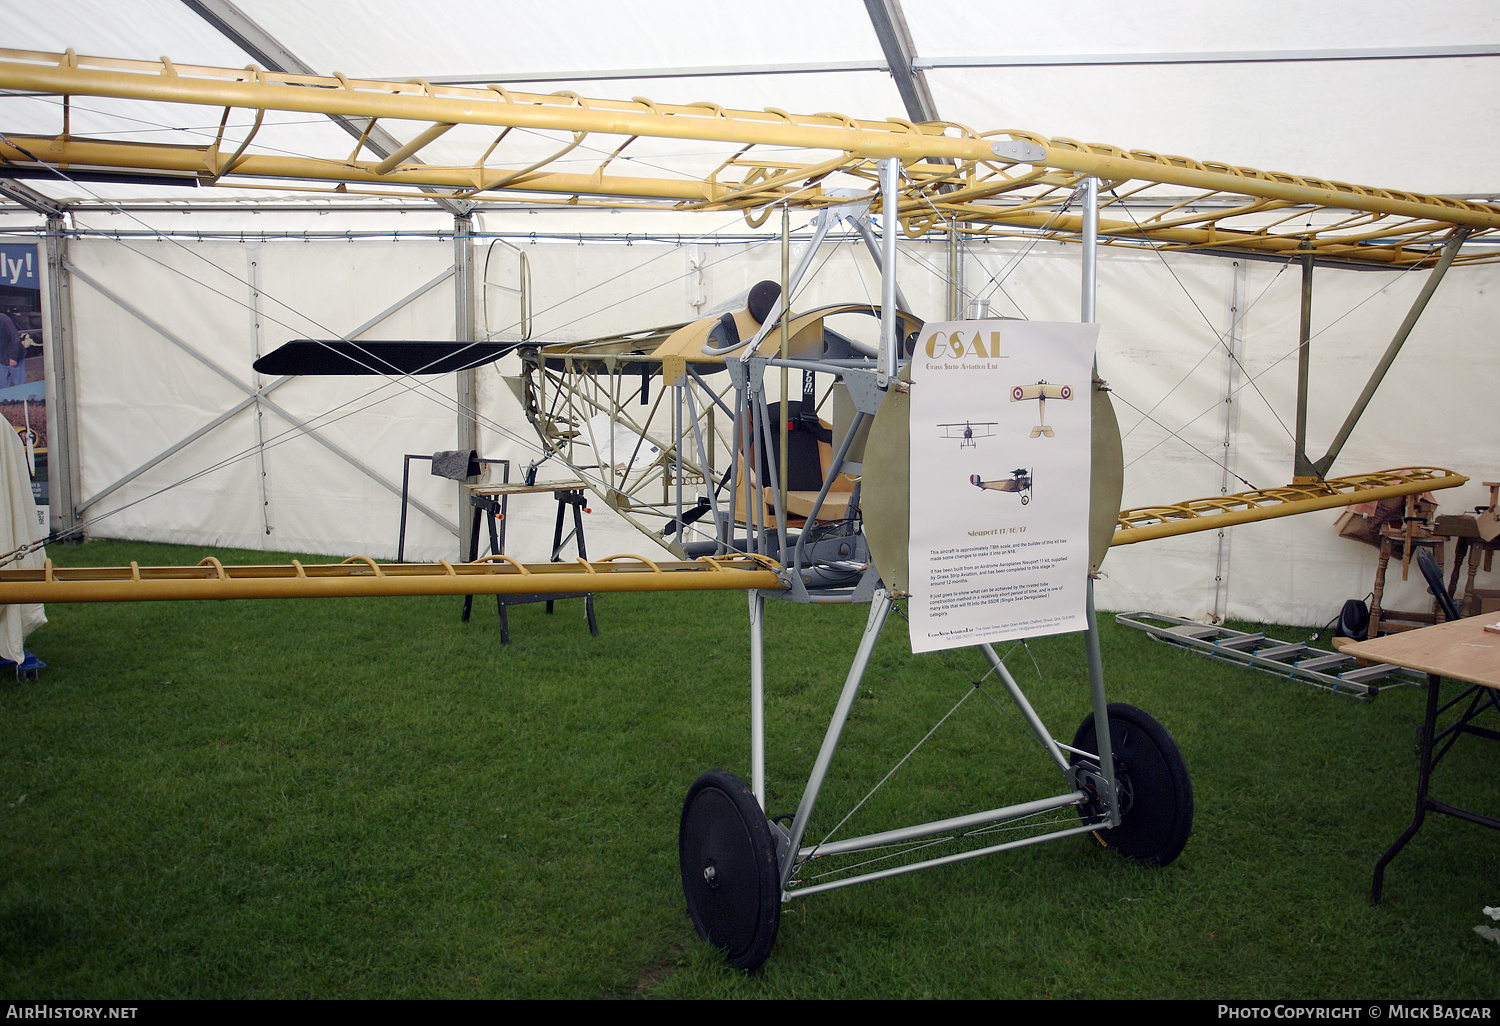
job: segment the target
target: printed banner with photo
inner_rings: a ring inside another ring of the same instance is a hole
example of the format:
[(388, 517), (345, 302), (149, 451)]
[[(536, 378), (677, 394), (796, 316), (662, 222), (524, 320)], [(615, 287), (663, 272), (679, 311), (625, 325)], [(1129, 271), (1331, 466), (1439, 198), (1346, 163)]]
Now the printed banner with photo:
[(32, 480), (32, 490), (44, 524), (48, 499), (48, 443), (42, 303), (40, 289), (42, 258), (37, 243), (0, 243), (0, 413), (22, 439)]
[(987, 320), (926, 324), (911, 363), (910, 422), (910, 634), (913, 651), (921, 652), (1085, 629), (1090, 485), (1092, 367), (1098, 324)]

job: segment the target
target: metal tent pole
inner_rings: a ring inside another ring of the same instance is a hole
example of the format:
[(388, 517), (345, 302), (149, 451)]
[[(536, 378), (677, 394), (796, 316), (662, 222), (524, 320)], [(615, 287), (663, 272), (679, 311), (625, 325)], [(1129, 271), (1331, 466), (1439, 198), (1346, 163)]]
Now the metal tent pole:
[(884, 253), (881, 270), (882, 288), (881, 344), (876, 376), (877, 387), (884, 389), (899, 370), (899, 336), (897, 311), (896, 271), (897, 249), (896, 244), (899, 227), (898, 214), (899, 158), (882, 158), (879, 162), (879, 178), (882, 197), (882, 241)]
[[(472, 250), (473, 222), (472, 213), (454, 216), (454, 258), (455, 340), (462, 342), (472, 342), (475, 337), (475, 322), (473, 298), (473, 267)], [(458, 410), (456, 432), (459, 451), (478, 452), (478, 425), (475, 413), (477, 398), (477, 370), (472, 368), (457, 373), (456, 396)], [(461, 495), (458, 505), (458, 544), (460, 561), (469, 557), (463, 550), (470, 535), (476, 511)]]
[(46, 339), (47, 381), (52, 401), (49, 413), (49, 528), (55, 532), (71, 532), (79, 525), (81, 509), (79, 505), (81, 473), (77, 441), (77, 423), (71, 291), (66, 255), (66, 217), (60, 212), (48, 214), (45, 240), (47, 320), (50, 336)]

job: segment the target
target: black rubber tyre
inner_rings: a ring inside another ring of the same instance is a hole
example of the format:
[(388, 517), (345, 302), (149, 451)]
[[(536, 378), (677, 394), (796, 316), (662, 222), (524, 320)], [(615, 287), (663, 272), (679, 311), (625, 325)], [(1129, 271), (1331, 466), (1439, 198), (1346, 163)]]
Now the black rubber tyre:
[(698, 935), (723, 951), (731, 964), (748, 971), (758, 968), (768, 956), (778, 933), (781, 902), (778, 860), (775, 845), (763, 811), (748, 785), (733, 774), (723, 770), (709, 770), (693, 783), (685, 800), (679, 828), (679, 859), (684, 896)]
[[(1098, 842), (1146, 865), (1165, 866), (1182, 852), (1192, 828), (1193, 798), (1189, 773), (1177, 746), (1163, 726), (1143, 710), (1126, 704), (1109, 704), (1108, 709), (1112, 747), (1121, 806), (1121, 822), (1116, 828), (1093, 831)], [(1098, 752), (1094, 717), (1091, 712), (1083, 721), (1074, 738), (1072, 747), (1090, 752)]]

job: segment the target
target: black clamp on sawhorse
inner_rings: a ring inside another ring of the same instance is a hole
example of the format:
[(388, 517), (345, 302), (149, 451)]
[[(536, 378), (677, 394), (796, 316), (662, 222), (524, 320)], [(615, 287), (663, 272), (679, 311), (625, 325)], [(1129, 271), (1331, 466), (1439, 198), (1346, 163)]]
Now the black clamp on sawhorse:
[[(583, 481), (559, 481), (533, 484), (513, 483), (462, 486), (475, 510), (467, 553), (470, 562), (478, 560), (481, 519), (487, 520), (491, 553), (500, 555), (504, 553), (505, 521), (509, 498), (514, 495), (551, 492), (558, 505), (550, 562), (561, 562), (562, 549), (570, 538), (575, 541), (579, 559), (587, 559), (582, 514), (586, 511)], [(508, 644), (509, 636), (506, 606), (546, 601), (546, 613), (552, 613), (554, 600), (583, 597), (591, 635), (598, 636), (598, 630), (592, 593), (538, 593), (519, 595), (496, 595), (502, 644)], [(573, 529), (568, 538), (564, 538), (564, 525), (569, 505), (573, 510)], [(471, 614), (473, 594), (465, 597), (462, 619), (467, 622)]]

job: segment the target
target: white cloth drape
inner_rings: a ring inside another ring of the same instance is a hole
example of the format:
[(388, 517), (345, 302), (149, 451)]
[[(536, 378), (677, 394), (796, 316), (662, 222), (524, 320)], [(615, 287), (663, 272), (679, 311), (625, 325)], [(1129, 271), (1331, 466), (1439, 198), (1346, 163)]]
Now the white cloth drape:
[[(44, 536), (37, 512), (24, 446), (16, 432), (4, 424), (0, 424), (0, 490), (5, 502), (4, 516), (0, 516), (0, 552), (9, 552), (39, 540)], [(24, 641), (33, 630), (46, 622), (43, 604), (0, 605), (0, 657), (18, 664), (25, 660)], [(45, 551), (39, 548), (20, 560), (7, 565), (15, 568), (38, 569), (44, 565)]]

